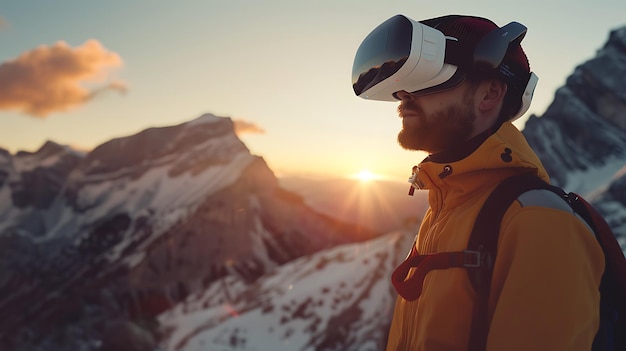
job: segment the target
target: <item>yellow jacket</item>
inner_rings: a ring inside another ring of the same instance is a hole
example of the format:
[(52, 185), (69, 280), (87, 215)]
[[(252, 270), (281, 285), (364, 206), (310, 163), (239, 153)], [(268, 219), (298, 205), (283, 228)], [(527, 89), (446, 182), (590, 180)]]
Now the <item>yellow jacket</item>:
[[(517, 201), (508, 209), (503, 218), (489, 301), (491, 324), (487, 342), (487, 351), (589, 350), (599, 324), (599, 286), (604, 267), (604, 256), (598, 243), (586, 225), (565, 209), (523, 204)], [(456, 161), (444, 162), (436, 157), (429, 157), (418, 166), (417, 182), (421, 188), (429, 190), (429, 207), (417, 236), (414, 249), (420, 254), (461, 251), (466, 248), (473, 223), (484, 201), (499, 182), (515, 174), (531, 171), (548, 181), (547, 175), (540, 161), (523, 136), (511, 123), (505, 123), (500, 129), (480, 143), (471, 154), (458, 156)], [(390, 330), (387, 351), (412, 351), (467, 350), (474, 293), (466, 272), (462, 267), (428, 272), (419, 299), (411, 302), (398, 297)]]

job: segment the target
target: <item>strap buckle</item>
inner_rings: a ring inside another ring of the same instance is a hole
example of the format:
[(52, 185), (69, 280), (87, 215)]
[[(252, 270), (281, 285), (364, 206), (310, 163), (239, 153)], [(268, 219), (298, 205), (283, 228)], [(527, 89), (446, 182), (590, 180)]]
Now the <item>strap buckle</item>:
[(463, 258), (463, 266), (467, 268), (479, 268), (481, 265), (481, 253), (480, 251), (470, 250), (464, 250), (463, 253), (464, 253)]

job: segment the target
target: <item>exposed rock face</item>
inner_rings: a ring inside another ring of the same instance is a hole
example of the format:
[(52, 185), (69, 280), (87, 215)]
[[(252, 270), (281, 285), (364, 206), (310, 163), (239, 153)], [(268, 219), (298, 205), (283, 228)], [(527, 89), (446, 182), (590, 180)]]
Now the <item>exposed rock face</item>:
[(11, 190), (11, 199), (14, 206), (21, 209), (33, 207), (39, 210), (44, 210), (49, 208), (54, 200), (60, 193), (65, 182), (70, 173), (82, 161), (82, 155), (68, 148), (48, 140), (36, 153), (19, 152), (15, 157), (14, 164), (19, 164), (20, 172), (16, 171), (9, 161), (12, 157), (6, 152), (0, 156), (4, 161), (0, 163), (0, 184), (4, 184), (8, 179), (8, 185)]

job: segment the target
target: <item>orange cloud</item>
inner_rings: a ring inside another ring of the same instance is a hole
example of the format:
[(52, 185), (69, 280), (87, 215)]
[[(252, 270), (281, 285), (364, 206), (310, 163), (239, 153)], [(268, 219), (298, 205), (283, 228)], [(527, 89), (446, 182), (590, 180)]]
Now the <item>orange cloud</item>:
[(239, 119), (233, 121), (234, 125), (235, 133), (238, 135), (247, 134), (245, 133), (252, 134), (264, 134), (265, 130), (253, 123), (243, 120)]
[(9, 22), (4, 18), (0, 16), (0, 30), (4, 29), (9, 27)]
[(124, 63), (118, 54), (106, 50), (97, 40), (90, 39), (81, 46), (73, 48), (64, 42), (59, 42), (51, 46), (42, 46), (24, 53), (15, 59), (1, 63), (0, 69), (0, 110), (17, 110), (36, 117), (45, 117), (51, 113), (64, 111), (82, 104), (92, 99), (104, 91), (112, 90), (122, 92), (126, 92), (126, 86), (124, 82), (111, 79), (112, 69), (119, 67)]

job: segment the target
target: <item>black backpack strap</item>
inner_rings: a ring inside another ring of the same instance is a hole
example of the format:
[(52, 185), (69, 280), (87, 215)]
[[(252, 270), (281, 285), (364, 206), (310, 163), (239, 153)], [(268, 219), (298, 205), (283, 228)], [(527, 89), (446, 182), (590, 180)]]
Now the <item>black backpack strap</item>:
[(469, 344), (469, 351), (485, 351), (489, 328), (488, 303), (493, 267), (495, 261), (501, 221), (505, 212), (520, 195), (528, 191), (538, 189), (547, 189), (559, 195), (591, 228), (604, 252), (606, 265), (600, 288), (601, 294), (601, 325), (593, 344), (593, 350), (626, 350), (626, 270), (626, 258), (609, 225), (604, 219), (585, 199), (574, 193), (566, 193), (560, 188), (548, 184), (533, 174), (525, 174), (507, 179), (497, 186), (485, 202), (477, 218), (468, 243), (468, 251), (477, 251), (481, 260), (480, 267), (472, 269), (467, 269), (471, 283), (476, 293)]
[(594, 340), (592, 350), (606, 350), (611, 351), (626, 350), (626, 258), (610, 226), (598, 212), (585, 199), (574, 193), (568, 193), (565, 198), (573, 209), (591, 226), (604, 253), (605, 259), (605, 268), (600, 287), (601, 294), (600, 319), (600, 327)]
[(468, 242), (467, 251), (475, 251), (479, 253), (481, 263), (479, 267), (467, 269), (470, 280), (476, 294), (473, 309), (472, 323), (468, 348), (471, 351), (482, 351), (486, 350), (486, 344), (489, 328), (488, 303), (493, 267), (495, 261), (501, 221), (504, 214), (510, 206), (521, 194), (534, 189), (548, 189), (552, 187), (534, 174), (524, 174), (508, 178), (498, 185), (488, 197), (477, 217)]

